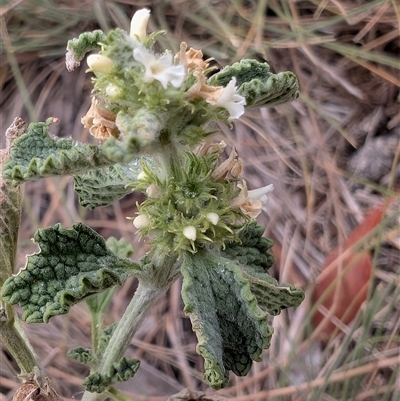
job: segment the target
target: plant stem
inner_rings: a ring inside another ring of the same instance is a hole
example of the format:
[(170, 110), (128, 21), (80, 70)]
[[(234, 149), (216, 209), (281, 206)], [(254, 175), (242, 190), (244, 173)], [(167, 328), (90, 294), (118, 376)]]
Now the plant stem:
[(25, 376), (26, 375), (33, 372), (38, 374), (38, 379), (41, 380), (40, 367), (37, 363), (33, 349), (18, 322), (12, 314), (12, 309), (5, 307), (9, 309), (7, 314), (12, 317), (5, 321), (0, 321), (0, 339), (13, 357), (21, 371), (21, 375)]
[(103, 321), (102, 316), (102, 312), (94, 312), (96, 313), (92, 313), (91, 327), (92, 343), (92, 350), (94, 355), (98, 352), (99, 344), (100, 339), (102, 331), (102, 325)]
[[(117, 362), (122, 358), (134, 335), (143, 321), (150, 307), (166, 292), (170, 285), (165, 286), (160, 288), (151, 286), (151, 284), (139, 282), (139, 285), (132, 299), (120, 321), (114, 333), (111, 338), (109, 343), (98, 366), (97, 372), (104, 375), (108, 373), (113, 363)], [(81, 401), (96, 401), (104, 398), (104, 394), (102, 395), (86, 391)]]
[(119, 390), (115, 388), (112, 387), (107, 390), (108, 396), (116, 401), (133, 401), (132, 399), (124, 394)]

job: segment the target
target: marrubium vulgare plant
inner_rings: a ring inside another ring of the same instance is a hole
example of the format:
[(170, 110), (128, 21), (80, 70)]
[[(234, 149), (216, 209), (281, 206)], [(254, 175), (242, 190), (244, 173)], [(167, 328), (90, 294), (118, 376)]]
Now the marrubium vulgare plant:
[[(246, 59), (215, 72), (201, 52), (182, 43), (178, 54), (154, 52), (154, 45), (162, 31), (146, 34), (150, 11), (142, 8), (133, 16), (129, 33), (117, 28), (106, 34), (99, 30), (84, 33), (67, 43), (66, 65), (70, 71), (77, 69), (87, 53), (88, 72), (93, 74), (92, 105), (81, 121), (98, 142), (94, 145), (49, 136), (49, 127), (56, 119), (28, 125), (17, 118), (7, 132), (7, 147), (2, 151), (0, 259), (1, 311), (0, 334), (6, 346), (19, 364), (25, 383), (51, 395), (55, 400), (57, 396), (48, 384), (11, 305), (19, 304), (23, 311), (22, 320), (28, 323), (47, 323), (52, 316), (69, 313), (71, 305), (85, 301), (92, 315), (92, 349), (77, 348), (69, 351), (70, 357), (90, 367), (90, 373), (83, 383), (85, 390), (82, 400), (124, 399), (113, 384), (130, 379), (139, 367), (140, 361), (124, 357), (126, 348), (152, 305), (181, 277), (184, 311), (190, 319), (198, 340), (197, 351), (204, 359), (204, 378), (211, 387), (219, 389), (227, 385), (230, 371), (239, 376), (245, 376), (270, 343), (273, 330), (269, 323), (269, 315), (278, 315), (282, 309), (299, 305), (304, 297), (302, 290), (288, 284), (281, 285), (267, 273), (275, 259), (269, 252), (273, 242), (262, 236), (263, 230), (255, 220), (266, 206), (272, 185), (248, 191), (246, 180), (241, 176), (244, 162), (233, 147), (226, 153), (226, 143), (213, 141), (217, 121), (231, 125), (249, 108), (269, 106), (289, 101), (298, 97), (298, 80), (292, 72), (271, 73), (268, 64)], [(25, 267), (13, 276), (21, 204), (20, 187), (24, 182), (57, 175), (72, 175), (81, 205), (90, 208), (107, 206), (136, 190), (146, 195), (135, 216), (126, 216), (133, 221), (132, 230), (137, 230), (149, 245), (149, 252), (139, 260), (132, 259), (132, 245), (123, 240), (105, 239), (81, 222), (67, 228), (60, 224), (35, 232), (34, 239), (41, 251), (28, 257)], [(117, 286), (121, 286), (131, 275), (138, 279), (138, 287), (121, 320), (110, 327), (103, 327), (102, 315)]]

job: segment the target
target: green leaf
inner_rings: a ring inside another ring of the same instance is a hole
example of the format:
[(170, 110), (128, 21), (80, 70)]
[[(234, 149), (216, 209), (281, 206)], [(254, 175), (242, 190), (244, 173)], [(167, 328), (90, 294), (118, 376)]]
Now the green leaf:
[(100, 44), (106, 42), (106, 35), (100, 30), (95, 30), (91, 32), (85, 32), (79, 35), (79, 37), (68, 41), (67, 46), (66, 64), (68, 71), (72, 71), (77, 68), (80, 64), (80, 62), (88, 52), (95, 50), (100, 49)]
[(115, 237), (109, 237), (106, 242), (106, 245), (108, 249), (119, 257), (122, 258), (127, 258), (132, 257), (134, 250), (133, 246), (124, 238), (120, 238), (118, 241)]
[(235, 242), (227, 243), (225, 250), (221, 251), (222, 256), (232, 260), (236, 260), (239, 261), (240, 265), (245, 265), (252, 266), (255, 271), (261, 272), (265, 272), (273, 265), (275, 260), (273, 256), (269, 251), (273, 245), (273, 241), (267, 238), (263, 237), (264, 228), (258, 225), (256, 221), (251, 221), (239, 230), (238, 234), (240, 242)]
[(91, 170), (83, 174), (74, 176), (75, 190), (78, 195), (80, 204), (90, 209), (107, 206), (120, 199), (132, 192), (132, 188), (126, 186), (137, 179), (140, 169), (137, 162), (130, 165), (124, 166), (118, 164), (101, 169)]
[(215, 86), (221, 85), (226, 86), (234, 76), (236, 79), (236, 84), (238, 88), (238, 93), (246, 98), (246, 107), (253, 107), (272, 106), (294, 100), (298, 98), (299, 94), (298, 80), (295, 74), (289, 71), (283, 72), (276, 74), (272, 73), (268, 64), (249, 59), (245, 59), (224, 68), (218, 73), (212, 76), (209, 80), (209, 84)]
[(275, 316), (280, 314), (282, 310), (291, 307), (297, 307), (304, 299), (304, 293), (302, 289), (289, 284), (279, 284), (277, 280), (272, 277), (267, 273), (260, 273), (256, 272), (250, 266), (242, 266), (243, 273), (243, 277), (247, 279), (250, 284), (252, 293), (253, 293), (257, 300), (259, 307), (270, 314)]
[(89, 295), (101, 292), (116, 285), (120, 285), (130, 276), (140, 274), (140, 265), (128, 259), (119, 258), (106, 248), (105, 240), (90, 228), (78, 222), (71, 228), (65, 228), (58, 224), (51, 228), (39, 230), (34, 235), (34, 241), (40, 245), (40, 253), (29, 256), (25, 268), (20, 271), (18, 275), (8, 278), (3, 287), (2, 294), (5, 301), (11, 304), (19, 304), (24, 310), (22, 317), (27, 323), (46, 322), (53, 316), (67, 313), (70, 307)]
[(89, 349), (81, 348), (83, 347), (77, 347), (79, 348), (72, 349), (67, 352), (67, 357), (73, 359), (79, 363), (84, 365), (91, 366), (89, 367), (94, 366), (97, 361), (95, 357), (94, 357)]
[(99, 146), (82, 144), (70, 139), (61, 139), (49, 137), (48, 127), (54, 120), (51, 118), (44, 122), (30, 124), (27, 132), (15, 140), (12, 145), (10, 152), (10, 159), (4, 165), (4, 177), (13, 181), (13, 185), (25, 181), (37, 179), (49, 176), (64, 175), (71, 175), (83, 173), (89, 170), (104, 167), (113, 164), (102, 152)]
[(133, 359), (128, 359), (124, 357), (119, 362), (112, 364), (109, 373), (104, 375), (99, 373), (94, 373), (88, 376), (83, 383), (85, 389), (90, 392), (101, 393), (105, 391), (110, 385), (117, 382), (126, 381), (133, 377), (139, 368), (140, 364), (140, 361)]
[(102, 330), (101, 335), (99, 342), (99, 354), (101, 355), (105, 350), (108, 345), (111, 338), (118, 324), (114, 323)]
[(259, 360), (262, 350), (268, 348), (273, 330), (268, 324), (267, 316), (257, 305), (256, 299), (251, 292), (249, 282), (244, 278), (240, 267), (230, 260), (210, 253), (205, 250), (200, 250), (196, 255), (185, 254), (182, 266), (183, 281), (182, 294), (185, 305), (184, 311), (190, 318), (198, 339), (197, 351), (205, 360), (205, 379), (215, 390), (223, 387), (228, 383), (229, 371), (233, 371), (236, 375), (243, 376), (247, 374), (251, 367), (253, 361)]
[(271, 315), (277, 315), (285, 308), (298, 306), (304, 300), (304, 293), (301, 289), (289, 284), (279, 284), (278, 281), (269, 275), (268, 270), (274, 262), (274, 257), (268, 252), (274, 243), (269, 239), (262, 237), (264, 229), (253, 220), (239, 231), (239, 236), (241, 244), (234, 243), (228, 244), (225, 250), (221, 252), (222, 256), (238, 261), (244, 276), (250, 283), (252, 292), (255, 296), (260, 307)]

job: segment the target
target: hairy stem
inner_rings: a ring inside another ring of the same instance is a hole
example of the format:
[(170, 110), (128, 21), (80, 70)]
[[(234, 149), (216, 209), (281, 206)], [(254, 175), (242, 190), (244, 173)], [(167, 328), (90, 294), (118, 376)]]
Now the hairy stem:
[(12, 309), (7, 307), (7, 314), (12, 317), (4, 321), (0, 321), (0, 339), (13, 357), (21, 371), (21, 375), (24, 376), (30, 373), (34, 372), (38, 374), (38, 379), (41, 380), (40, 367), (36, 360), (33, 349), (18, 322), (12, 315)]
[[(155, 267), (151, 280), (140, 280), (138, 287), (133, 297), (113, 334), (95, 371), (103, 375), (107, 375), (113, 363), (119, 362), (124, 355), (126, 350), (130, 344), (133, 337), (145, 318), (149, 310), (168, 289), (177, 276), (177, 272), (174, 266), (175, 258), (158, 255), (154, 255), (153, 260)], [(97, 401), (105, 398), (105, 394), (98, 394), (85, 391), (81, 401)]]

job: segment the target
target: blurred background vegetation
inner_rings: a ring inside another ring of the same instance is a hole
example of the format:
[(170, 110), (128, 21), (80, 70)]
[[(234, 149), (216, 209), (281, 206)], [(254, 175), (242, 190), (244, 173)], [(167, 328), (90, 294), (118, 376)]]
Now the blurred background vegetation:
[[(400, 91), (399, 34), (400, 6), (396, 0), (259, 0), (158, 0), (152, 1), (112, 0), (95, 1), (3, 0), (1, 4), (0, 81), (0, 148), (5, 144), (4, 133), (15, 117), (20, 115), (27, 121), (41, 121), (51, 116), (59, 118), (61, 123), (53, 127), (53, 134), (86, 142), (91, 140), (79, 121), (90, 106), (90, 74), (85, 74), (86, 65), (72, 73), (65, 71), (64, 56), (67, 41), (85, 31), (100, 28), (106, 31), (116, 26), (129, 30), (130, 18), (138, 8), (151, 8), (149, 30), (166, 29), (169, 34), (160, 38), (159, 47), (177, 51), (182, 40), (212, 58), (219, 67), (248, 57), (267, 61), (275, 72), (290, 70), (296, 73), (300, 81), (301, 96), (297, 101), (270, 109), (248, 110), (232, 130), (221, 126), (221, 135), (228, 144), (235, 146), (246, 165), (245, 174), (252, 188), (273, 183), (276, 190), (271, 194), (268, 210), (259, 220), (266, 228), (265, 235), (274, 239), (276, 263), (271, 272), (278, 280), (302, 286), (306, 292), (306, 301), (298, 308), (286, 311), (272, 321), (275, 331), (271, 347), (245, 378), (231, 377), (230, 387), (214, 393), (208, 390), (202, 379), (202, 361), (195, 352), (196, 340), (188, 320), (183, 314), (179, 282), (175, 283), (165, 298), (156, 306), (133, 341), (128, 354), (143, 361), (137, 376), (121, 386), (134, 400), (162, 401), (186, 387), (238, 401), (400, 400), (400, 208), (398, 200), (400, 187)], [(71, 177), (46, 179), (26, 184), (17, 267), (23, 266), (25, 255), (37, 251), (30, 239), (36, 229), (60, 222), (67, 227), (75, 221), (83, 221), (104, 236), (124, 237), (133, 243), (138, 256), (146, 252), (146, 245), (138, 242), (134, 229), (126, 217), (134, 215), (138, 196), (133, 194), (112, 206), (89, 211), (78, 205)], [(70, 314), (54, 318), (49, 324), (24, 326), (57, 391), (67, 400), (80, 399), (85, 368), (65, 358), (66, 350), (81, 345), (90, 346), (90, 316), (83, 305), (76, 305)], [(0, 400), (10, 400), (18, 385), (16, 365), (2, 348), (0, 368)], [(132, 280), (120, 289), (104, 319), (109, 324), (118, 320), (137, 285)], [(353, 303), (357, 307), (343, 316), (334, 310), (345, 309)], [(319, 308), (319, 318), (312, 317)]]

